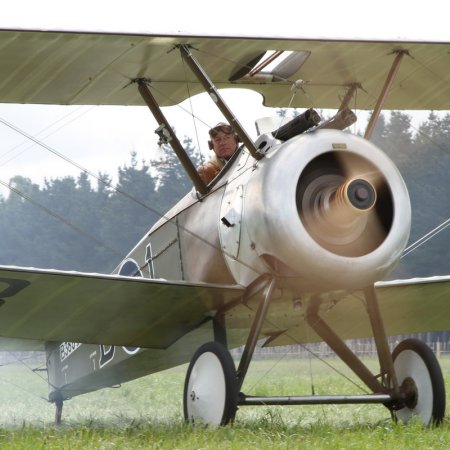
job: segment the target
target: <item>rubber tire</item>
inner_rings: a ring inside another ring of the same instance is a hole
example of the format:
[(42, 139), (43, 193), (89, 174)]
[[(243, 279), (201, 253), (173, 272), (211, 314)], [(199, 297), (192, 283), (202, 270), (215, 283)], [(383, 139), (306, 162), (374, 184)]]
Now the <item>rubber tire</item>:
[(412, 399), (412, 404), (394, 412), (395, 419), (407, 423), (414, 417), (418, 417), (425, 426), (432, 425), (437, 425), (441, 423), (445, 415), (445, 404), (446, 400), (445, 385), (441, 369), (439, 363), (432, 350), (423, 342), (417, 339), (408, 339), (401, 342), (394, 350), (392, 355), (398, 383), (401, 386), (408, 378), (413, 380), (415, 384), (417, 397)]
[(185, 381), (183, 397), (183, 407), (185, 420), (192, 423), (216, 426), (225, 425), (234, 420), (237, 408), (237, 377), (234, 362), (228, 350), (221, 344), (217, 342), (209, 342), (199, 347), (193, 356), (188, 368)]

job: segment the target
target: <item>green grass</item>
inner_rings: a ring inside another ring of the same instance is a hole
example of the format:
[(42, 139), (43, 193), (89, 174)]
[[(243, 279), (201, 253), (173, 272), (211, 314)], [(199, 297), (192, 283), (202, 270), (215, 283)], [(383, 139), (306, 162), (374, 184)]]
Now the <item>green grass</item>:
[[(5, 449), (142, 449), (147, 448), (190, 449), (209, 448), (222, 449), (247, 448), (270, 449), (274, 448), (299, 449), (442, 449), (450, 447), (450, 417), (448, 413), (442, 426), (438, 428), (425, 428), (416, 422), (406, 426), (393, 423), (387, 410), (381, 405), (259, 407), (241, 407), (234, 424), (226, 427), (212, 428), (194, 427), (184, 424), (182, 414), (182, 394), (186, 365), (128, 383), (117, 389), (106, 389), (72, 399), (64, 403), (63, 426), (53, 426), (54, 407), (41, 398), (47, 396), (47, 387), (44, 381), (21, 365), (0, 366), (0, 448)], [(362, 393), (352, 383), (317, 361), (300, 361), (286, 360), (276, 363), (272, 361), (253, 361), (243, 390), (250, 395), (310, 395), (313, 383), (315, 394), (351, 394)], [(445, 379), (450, 392), (450, 358), (441, 358)], [(329, 362), (356, 381), (338, 360), (333, 359)], [(369, 360), (367, 364), (377, 367), (376, 361)], [(450, 404), (449, 395), (447, 391), (447, 404)]]

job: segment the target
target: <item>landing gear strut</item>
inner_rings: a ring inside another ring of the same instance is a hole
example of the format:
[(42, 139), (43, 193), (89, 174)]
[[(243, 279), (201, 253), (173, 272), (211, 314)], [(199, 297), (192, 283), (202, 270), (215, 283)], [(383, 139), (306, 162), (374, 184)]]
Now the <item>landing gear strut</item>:
[[(312, 304), (304, 319), (314, 330), (367, 386), (373, 393), (362, 395), (326, 395), (275, 397), (252, 397), (240, 392), (259, 336), (266, 316), (277, 280), (273, 279), (266, 283), (266, 289), (254, 318), (237, 372), (230, 354), (224, 345), (214, 342), (206, 343), (198, 349), (189, 365), (184, 390), (184, 413), (186, 420), (213, 425), (225, 425), (234, 419), (238, 405), (296, 405), (381, 403), (392, 411), (395, 419), (407, 423), (416, 415), (425, 426), (442, 423), (445, 413), (445, 386), (439, 363), (430, 348), (422, 342), (415, 339), (408, 339), (400, 343), (391, 355), (375, 289), (372, 285), (364, 290), (366, 306), (370, 320), (377, 349), (381, 373), (377, 375), (373, 374), (321, 317), (318, 305)], [(216, 338), (220, 337), (226, 342), (223, 335), (215, 332)], [(218, 328), (225, 333), (225, 327)]]

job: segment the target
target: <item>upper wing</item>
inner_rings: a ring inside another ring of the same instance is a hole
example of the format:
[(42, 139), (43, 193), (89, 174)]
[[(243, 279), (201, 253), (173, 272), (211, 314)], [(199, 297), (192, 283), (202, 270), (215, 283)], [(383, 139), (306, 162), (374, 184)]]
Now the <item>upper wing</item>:
[[(132, 80), (143, 77), (150, 81), (153, 94), (161, 106), (177, 104), (192, 95), (203, 91), (197, 79), (184, 65), (176, 46), (183, 44), (189, 45), (193, 53), (217, 87), (246, 87), (261, 93), (267, 106), (294, 107), (338, 108), (347, 87), (354, 84), (360, 87), (351, 106), (358, 109), (373, 109), (395, 56), (395, 52), (406, 51), (397, 76), (384, 105), (385, 109), (450, 109), (450, 47), (448, 43), (401, 42), (297, 39), (163, 35), (138, 35), (0, 30), (0, 103), (143, 105), (142, 100)], [(248, 73), (258, 64), (265, 52), (270, 50), (294, 51), (299, 52), (277, 66), (275, 74), (266, 69), (249, 78)], [(299, 79), (306, 83), (294, 94), (292, 82)]]
[[(171, 283), (163, 281), (124, 277), (8, 267), (0, 267), (0, 337), (26, 339), (31, 339), (29, 349), (38, 341), (66, 341), (143, 347), (159, 349), (167, 348), (181, 337), (204, 323), (219, 309), (240, 298), (242, 294), (242, 288), (201, 284)], [(9, 348), (14, 344), (14, 340), (5, 340), (5, 345)]]

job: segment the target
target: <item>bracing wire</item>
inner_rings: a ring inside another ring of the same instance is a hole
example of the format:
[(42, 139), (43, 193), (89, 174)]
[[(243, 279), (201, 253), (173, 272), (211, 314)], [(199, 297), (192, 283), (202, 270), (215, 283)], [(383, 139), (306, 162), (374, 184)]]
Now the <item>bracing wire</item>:
[[(62, 128), (68, 125), (86, 114), (96, 106), (92, 106), (86, 110), (84, 107), (79, 107), (75, 110), (71, 111), (54, 122), (36, 133), (36, 137), (42, 135), (45, 131), (49, 130), (54, 127), (59, 123), (64, 122), (56, 128), (39, 138), (44, 140), (58, 131)], [(0, 166), (3, 166), (21, 155), (36, 144), (34, 143), (26, 147), (20, 152), (16, 152), (9, 158), (0, 163)], [(0, 156), (0, 160), (4, 159), (8, 155), (12, 153), (16, 150), (25, 145), (29, 141), (27, 137), (27, 139), (20, 143), (14, 146), (2, 154)], [(70, 121), (63, 122), (63, 121), (71, 116)], [(82, 109), (81, 113), (77, 114), (81, 108)], [(75, 116), (73, 115), (78, 114)]]
[[(59, 152), (19, 129), (3, 119), (0, 119), (0, 121), (11, 128), (37, 144), (42, 146), (57, 156), (62, 158), (69, 163), (74, 165), (81, 170), (86, 172), (101, 182), (105, 182), (103, 180), (63, 155)], [(318, 355), (316, 354), (302, 343), (297, 343), (307, 350), (309, 354), (311, 354), (318, 359), (324, 362), (331, 368), (350, 381), (353, 382), (353, 381)], [(159, 215), (159, 216), (164, 217), (152, 208), (135, 199), (118, 188), (114, 188), (120, 193), (124, 195), (128, 198), (135, 201)], [(61, 217), (50, 210), (47, 211), (47, 212), (65, 223), (75, 229), (77, 228)], [(85, 236), (98, 241), (96, 238), (91, 236), (87, 233), (80, 229), (76, 230), (80, 232)], [(29, 196), (23, 197), (25, 198), (33, 203), (33, 201)], [(1, 184), (5, 185), (10, 188), (12, 188), (2, 181)], [(20, 195), (24, 194), (12, 189), (13, 190)], [(205, 242), (204, 238), (197, 236), (200, 239)], [(295, 343), (296, 341), (292, 336), (291, 338)], [(99, 243), (104, 246), (104, 243), (98, 242)], [(210, 245), (215, 246), (214, 244), (210, 243)], [(242, 176), (242, 173), (237, 176)], [(248, 265), (243, 262), (240, 263)], [(252, 267), (253, 270), (256, 270)]]
[(96, 237), (92, 234), (74, 224), (59, 214), (42, 204), (43, 203), (38, 202), (28, 195), (12, 186), (4, 181), (0, 179), (0, 184), (7, 188), (32, 204), (42, 210), (50, 216), (60, 221), (67, 226), (86, 238), (94, 242), (108, 251), (112, 254), (119, 257), (123, 258), (125, 256), (115, 249), (110, 246), (106, 244), (101, 240)]
[(443, 222), (432, 230), (424, 235), (412, 244), (406, 248), (401, 256), (403, 258), (413, 252), (426, 243), (435, 237), (447, 228), (450, 224), (450, 217)]
[(201, 148), (200, 141), (197, 126), (197, 122), (193, 113), (193, 109), (192, 98), (189, 85), (188, 79), (186, 73), (186, 66), (185, 62), (183, 58), (180, 53), (181, 64), (182, 64), (185, 81), (186, 89), (187, 89), (189, 105), (190, 109), (190, 114), (193, 125), (197, 143), (197, 147), (198, 147), (202, 165), (204, 163), (204, 159), (203, 152), (202, 153)]
[[(103, 180), (71, 160), (45, 144), (20, 130), (16, 127), (0, 118), (1, 122), (7, 126), (23, 135), (27, 138), (70, 163), (71, 164), (90, 175), (101, 182), (105, 182)], [(419, 246), (426, 242), (448, 226), (450, 223), (450, 218), (448, 220), (417, 241), (417, 242), (407, 248), (402, 256), (403, 257), (413, 251)], [(156, 211), (151, 207), (141, 202), (125, 192), (117, 188), (113, 188), (118, 192), (124, 195), (129, 199), (137, 202), (146, 208), (154, 212), (161, 217), (165, 216)], [(316, 357), (322, 359), (308, 348), (305, 349)], [(196, 236), (200, 239), (207, 243), (202, 237)], [(293, 98), (292, 96), (290, 103), (292, 105)], [(215, 244), (208, 243), (213, 246)], [(305, 344), (298, 343), (303, 346)], [(191, 112), (191, 116), (194, 117), (194, 116)], [(327, 364), (327, 361), (322, 360)], [(294, 343), (295, 339), (292, 338)], [(335, 370), (331, 365), (330, 367)]]
[[(311, 383), (311, 394), (314, 395), (315, 395), (314, 379), (314, 376), (312, 366), (311, 354), (309, 351), (308, 354), (309, 372)], [(306, 330), (307, 340), (309, 343), (309, 326), (306, 326)]]
[[(22, 385), (18, 384), (11, 380), (7, 380), (2, 378), (0, 381), (4, 383), (14, 387), (30, 395), (46, 402), (49, 400), (45, 397), (36, 393), (36, 392), (26, 388)], [(24, 358), (18, 358), (14, 352), (7, 352), (19, 363), (25, 367), (26, 369), (30, 371), (47, 384), (48, 380), (41, 375), (28, 364), (25, 362)]]
[[(311, 356), (322, 363), (334, 372), (351, 384), (360, 391), (368, 395), (369, 390), (364, 387), (320, 355), (317, 353), (307, 345), (310, 341), (309, 332), (309, 325), (305, 323), (306, 327), (307, 341), (306, 343), (300, 341), (294, 336), (286, 330), (285, 326), (280, 326), (272, 320), (266, 317), (265, 321), (272, 330), (276, 330), (280, 332), (294, 344), (299, 346), (305, 350), (310, 358)], [(269, 368), (265, 372), (252, 386), (251, 389), (254, 389), (256, 385), (274, 369), (287, 355), (287, 353), (285, 353)], [(312, 361), (309, 357), (310, 369), (310, 375), (312, 382), (312, 395), (315, 395), (315, 391), (313, 382)], [(364, 302), (360, 297), (353, 293), (351, 294), (364, 304)], [(246, 307), (251, 309), (247, 304)]]
[[(440, 225), (413, 244), (406, 249), (405, 250), (402, 256), (402, 258), (416, 249), (431, 239), (450, 225), (450, 218)], [(321, 360), (328, 365), (334, 370), (338, 372), (348, 380), (356, 386), (363, 391), (367, 392), (366, 390), (357, 384), (338, 370), (332, 366), (326, 361), (312, 351), (302, 343), (296, 343), (303, 347), (307, 350), (309, 354)], [(289, 107), (292, 103), (294, 98), (295, 92), (291, 97)], [(220, 55), (209, 55), (216, 58), (220, 58)], [(356, 91), (354, 100), (356, 109)], [(282, 117), (280, 127), (284, 118)], [(291, 337), (294, 343), (296, 341)], [(275, 365), (279, 363), (276, 361)], [(376, 99), (374, 99), (375, 104)]]
[[(116, 185), (117, 186), (112, 186), (110, 182), (95, 174), (91, 171), (61, 153), (54, 148), (46, 144), (35, 137), (27, 133), (23, 130), (2, 118), (0, 118), (0, 123), (1, 123), (47, 150), (63, 160), (79, 169), (81, 171), (86, 173), (95, 179), (100, 183), (112, 189), (116, 192), (122, 195), (128, 199), (138, 204), (144, 208), (152, 212), (159, 217), (173, 223), (175, 219), (167, 217), (166, 213), (160, 213), (157, 209), (138, 199)], [(221, 251), (226, 255), (232, 256), (212, 242), (205, 238), (193, 232), (187, 228), (179, 224), (176, 224), (180, 229), (209, 246)], [(260, 271), (241, 260), (236, 260), (243, 265), (253, 270), (257, 273), (261, 275)], [(246, 171), (242, 170), (236, 177), (240, 177), (244, 175)], [(12, 188), (5, 182), (1, 182), (1, 184), (10, 189)], [(17, 190), (16, 193), (20, 195), (24, 194)], [(90, 233), (83, 232), (86, 236)], [(60, 218), (63, 222), (64, 218)], [(35, 206), (38, 206), (37, 201)]]
[[(403, 252), (401, 259), (412, 253), (426, 243), (438, 235), (447, 228), (450, 224), (450, 218), (447, 218), (440, 224), (422, 236), (413, 243), (408, 246)], [(419, 134), (429, 140), (432, 145), (436, 148), (440, 150), (444, 153), (448, 155), (450, 154), (449, 150), (418, 128), (411, 124), (410, 126)]]
[(22, 358), (18, 358), (17, 355), (14, 354), (14, 352), (8, 352), (9, 354), (15, 358), (17, 362), (18, 362), (25, 367), (36, 374), (38, 377), (47, 382), (47, 379), (40, 375), (39, 373), (32, 369), (30, 365), (26, 363), (24, 359)]
[(4, 379), (0, 380), (0, 381), (4, 383), (15, 387), (15, 388), (19, 389), (24, 392), (31, 395), (32, 396), (38, 398), (39, 400), (43, 400), (48, 403), (48, 399), (43, 396), (39, 395), (34, 391), (27, 389), (21, 385), (18, 384), (10, 380), (2, 380)]

